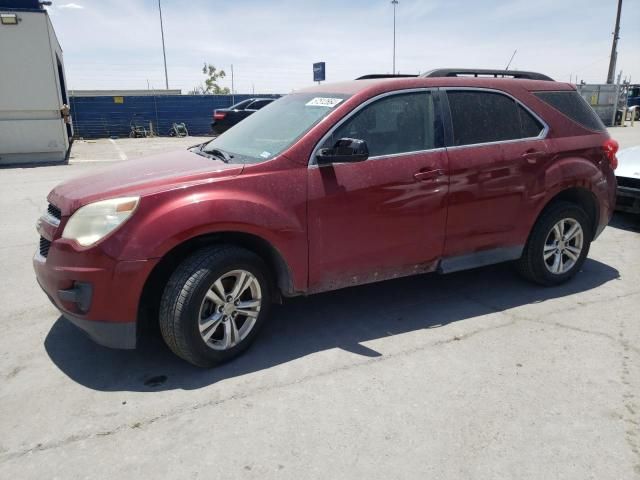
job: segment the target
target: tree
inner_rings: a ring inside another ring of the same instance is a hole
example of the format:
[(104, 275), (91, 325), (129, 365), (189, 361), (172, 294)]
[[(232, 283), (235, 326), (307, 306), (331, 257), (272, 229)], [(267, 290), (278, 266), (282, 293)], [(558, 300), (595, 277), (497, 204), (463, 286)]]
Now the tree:
[(219, 70), (213, 65), (205, 63), (202, 69), (202, 73), (207, 77), (205, 80), (203, 85), (198, 85), (191, 91), (188, 93), (197, 95), (212, 94), (230, 94), (230, 89), (226, 87), (220, 87), (217, 82), (226, 76), (225, 70)]

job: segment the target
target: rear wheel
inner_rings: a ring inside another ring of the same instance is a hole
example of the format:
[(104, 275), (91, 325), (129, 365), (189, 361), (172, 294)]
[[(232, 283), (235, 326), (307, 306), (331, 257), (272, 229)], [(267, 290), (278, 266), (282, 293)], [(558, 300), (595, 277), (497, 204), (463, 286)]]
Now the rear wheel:
[(232, 246), (217, 246), (203, 249), (188, 257), (176, 270), (165, 287), (160, 306), (160, 327), (163, 338), (172, 351), (185, 360), (197, 366), (210, 367), (233, 358), (246, 349), (254, 339), (268, 312), (271, 294), (266, 267), (261, 259), (250, 251)]
[(560, 202), (553, 205), (544, 212), (535, 224), (521, 258), (518, 262), (519, 270), (525, 278), (540, 284), (549, 286), (559, 284), (568, 280), (578, 272), (585, 260), (589, 250), (591, 239), (592, 223), (583, 209), (572, 203)]

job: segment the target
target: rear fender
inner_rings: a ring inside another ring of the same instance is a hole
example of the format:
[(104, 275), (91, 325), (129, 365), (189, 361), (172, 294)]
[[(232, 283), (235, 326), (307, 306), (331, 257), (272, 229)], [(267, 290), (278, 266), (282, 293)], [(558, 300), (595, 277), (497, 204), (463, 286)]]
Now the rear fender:
[(564, 192), (583, 192), (589, 194), (593, 203), (595, 211), (592, 213), (594, 217), (594, 237), (600, 224), (608, 222), (611, 205), (611, 191), (615, 191), (615, 177), (606, 173), (598, 164), (584, 158), (572, 156), (554, 160), (544, 172), (538, 183), (541, 187), (538, 191), (533, 193), (530, 198), (532, 203), (531, 208), (526, 210), (530, 213), (525, 223), (527, 229), (525, 233), (527, 238), (533, 226), (546, 207), (556, 200), (562, 197)]

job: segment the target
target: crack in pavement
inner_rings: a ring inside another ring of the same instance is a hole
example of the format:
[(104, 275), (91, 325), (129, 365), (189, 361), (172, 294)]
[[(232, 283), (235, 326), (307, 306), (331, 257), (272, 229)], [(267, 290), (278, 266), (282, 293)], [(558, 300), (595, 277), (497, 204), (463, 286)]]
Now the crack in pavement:
[(628, 427), (625, 431), (625, 439), (635, 457), (636, 461), (634, 468), (635, 474), (640, 475), (640, 419), (637, 411), (634, 391), (631, 385), (629, 365), (628, 362), (629, 358), (628, 353), (632, 348), (624, 334), (624, 319), (619, 322), (619, 330), (618, 335), (620, 343), (623, 347), (621, 362), (621, 372), (620, 376), (624, 391), (622, 400), (625, 410), (623, 410), (622, 418)]
[(620, 346), (639, 355), (640, 355), (640, 349), (629, 345), (625, 346), (620, 340), (615, 338), (613, 335), (602, 332), (585, 329), (568, 325), (558, 322), (549, 322), (541, 320), (533, 319), (524, 319), (525, 321), (569, 330), (586, 334), (597, 336), (608, 339)]
[[(58, 448), (80, 441), (117, 434), (128, 429), (138, 429), (149, 426), (161, 420), (171, 418), (203, 409), (208, 407), (221, 405), (236, 400), (243, 400), (259, 394), (304, 383), (308, 381), (332, 375), (338, 373), (390, 360), (409, 356), (436, 346), (446, 345), (456, 340), (455, 335), (452, 339), (425, 344), (393, 354), (368, 359), (357, 363), (353, 363), (322, 372), (301, 377), (289, 382), (282, 382), (264, 386), (242, 393), (238, 393), (225, 398), (210, 401), (193, 405), (175, 408), (157, 416), (135, 422), (131, 424), (123, 424), (111, 429), (98, 432), (90, 432), (83, 434), (74, 434), (64, 439), (47, 443), (40, 443), (33, 447), (18, 451), (5, 453), (0, 455), (0, 463), (30, 454)], [(513, 325), (520, 320), (513, 319), (508, 322), (479, 329), (457, 337), (458, 341), (462, 338), (467, 339), (479, 334)]]
[[(594, 331), (578, 327), (567, 325), (560, 322), (550, 322), (506, 310), (476, 298), (468, 294), (464, 295), (460, 294), (461, 297), (491, 309), (495, 312), (504, 314), (515, 319), (562, 328), (586, 334), (604, 337), (610, 340), (628, 350), (640, 355), (640, 349), (634, 346), (629, 345), (625, 346), (621, 342), (612, 335), (604, 332)], [(561, 308), (544, 313), (547, 317), (561, 313), (572, 312), (582, 308), (596, 304), (609, 302), (636, 295), (640, 295), (640, 290), (618, 295), (612, 298), (604, 298), (590, 301), (576, 302), (576, 305), (570, 308)]]
[[(4, 462), (29, 454), (58, 448), (80, 441), (107, 436), (111, 436), (130, 429), (140, 429), (151, 425), (159, 421), (198, 411), (205, 408), (213, 407), (237, 400), (243, 400), (263, 393), (304, 383), (308, 381), (332, 375), (338, 373), (412, 355), (430, 348), (447, 345), (457, 341), (467, 340), (477, 335), (499, 329), (506, 328), (525, 321), (571, 330), (584, 334), (602, 336), (614, 341), (618, 345), (624, 346), (620, 341), (602, 332), (595, 332), (554, 322), (546, 322), (541, 320), (533, 319), (479, 300), (468, 294), (464, 295), (459, 296), (488, 308), (494, 313), (505, 316), (509, 321), (489, 327), (481, 328), (459, 335), (455, 335), (449, 339), (432, 342), (393, 354), (367, 359), (356, 363), (352, 363), (322, 372), (301, 377), (292, 381), (266, 385), (246, 392), (234, 394), (224, 398), (188, 406), (178, 407), (156, 416), (129, 424), (122, 424), (114, 428), (97, 432), (88, 432), (84, 434), (74, 434), (64, 439), (44, 444), (38, 444), (33, 447), (18, 451), (0, 454), (0, 461)], [(590, 302), (581, 302), (571, 310), (578, 309), (596, 303), (611, 301), (611, 297)], [(626, 343), (626, 351), (640, 352)], [(615, 297), (620, 298), (640, 293), (639, 291)], [(569, 310), (560, 308), (557, 312), (546, 313), (549, 315)]]

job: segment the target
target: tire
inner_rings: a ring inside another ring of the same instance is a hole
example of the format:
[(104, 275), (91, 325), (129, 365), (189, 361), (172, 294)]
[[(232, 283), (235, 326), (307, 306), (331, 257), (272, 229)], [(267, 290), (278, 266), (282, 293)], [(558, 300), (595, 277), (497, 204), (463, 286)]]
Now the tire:
[[(251, 344), (268, 315), (272, 296), (271, 292), (272, 286), (265, 263), (255, 254), (242, 248), (226, 245), (205, 247), (191, 255), (180, 264), (167, 282), (160, 302), (159, 323), (162, 336), (169, 347), (177, 356), (196, 366), (208, 368), (230, 360), (241, 353)], [(223, 299), (216, 286), (219, 280), (225, 296), (230, 299), (234, 289), (233, 279), (240, 284), (242, 291), (235, 301)], [(200, 331), (208, 322), (213, 322), (210, 330)], [(242, 288), (243, 282), (250, 286)], [(243, 312), (252, 314), (244, 317)], [(221, 315), (226, 319), (222, 322)]]
[[(563, 201), (553, 204), (544, 211), (538, 219), (531, 232), (521, 258), (517, 261), (517, 267), (520, 273), (528, 280), (546, 286), (552, 286), (562, 284), (574, 276), (581, 268), (588, 254), (592, 237), (593, 223), (583, 209), (573, 203)], [(571, 228), (577, 224), (581, 227), (582, 234), (580, 252), (576, 256), (576, 240), (571, 240), (565, 244), (564, 239), (559, 246), (555, 240), (557, 234), (553, 227), (564, 221), (564, 233), (571, 233)], [(557, 252), (567, 252), (577, 259), (572, 259), (567, 254)], [(555, 269), (559, 270), (557, 272), (551, 271)], [(560, 262), (555, 260), (561, 258)], [(544, 258), (551, 255), (548, 259)]]

